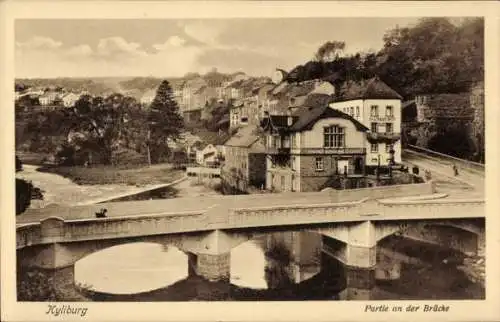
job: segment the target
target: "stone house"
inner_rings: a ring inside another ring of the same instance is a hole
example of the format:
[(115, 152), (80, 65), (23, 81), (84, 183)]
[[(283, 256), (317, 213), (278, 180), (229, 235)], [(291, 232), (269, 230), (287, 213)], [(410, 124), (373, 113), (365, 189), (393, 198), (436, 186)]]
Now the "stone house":
[(326, 187), (331, 180), (337, 177), (364, 177), (365, 169), (366, 145), (366, 132), (370, 129), (346, 113), (331, 108), (325, 105), (314, 107), (304, 107), (292, 114), (284, 115), (270, 115), (263, 120), (262, 127), (266, 135), (266, 151), (267, 157), (266, 186), (267, 190), (283, 192), (288, 191), (318, 191)]
[(204, 144), (200, 145), (196, 152), (196, 161), (199, 165), (206, 166), (210, 164), (214, 164), (217, 160), (218, 156), (218, 151), (216, 147), (214, 145), (210, 144)]
[(230, 191), (247, 192), (251, 186), (259, 188), (265, 187), (266, 171), (266, 159), (265, 148), (257, 127), (251, 126), (247, 126), (239, 129), (224, 145), (225, 155), (224, 165), (221, 172), (222, 184), (226, 191)]

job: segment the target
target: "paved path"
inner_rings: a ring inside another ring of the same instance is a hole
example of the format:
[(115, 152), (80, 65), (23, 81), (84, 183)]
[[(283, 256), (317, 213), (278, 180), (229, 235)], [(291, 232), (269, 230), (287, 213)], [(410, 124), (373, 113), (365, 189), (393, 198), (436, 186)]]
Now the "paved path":
[(438, 192), (446, 193), (449, 194), (449, 198), (471, 198), (484, 197), (485, 193), (485, 179), (484, 174), (477, 170), (471, 170), (463, 168), (459, 166), (459, 176), (454, 176), (452, 168), (452, 163), (449, 161), (435, 159), (422, 154), (406, 150), (405, 149), (403, 161), (408, 164), (417, 165), (421, 171), (428, 170), (431, 172), (433, 178), (437, 183)]

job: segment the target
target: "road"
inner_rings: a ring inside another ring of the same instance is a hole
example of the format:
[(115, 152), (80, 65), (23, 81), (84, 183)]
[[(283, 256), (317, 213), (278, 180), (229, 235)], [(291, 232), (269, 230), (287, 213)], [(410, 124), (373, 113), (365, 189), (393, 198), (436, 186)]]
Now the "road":
[(457, 164), (459, 168), (459, 175), (455, 177), (453, 173), (452, 164), (450, 161), (432, 158), (422, 154), (411, 151), (405, 150), (403, 156), (403, 162), (410, 165), (415, 165), (419, 167), (421, 171), (430, 170), (432, 177), (436, 182), (436, 186), (439, 193), (447, 193), (449, 197), (454, 199), (463, 198), (484, 198), (485, 194), (485, 179), (484, 174), (477, 170), (467, 169)]

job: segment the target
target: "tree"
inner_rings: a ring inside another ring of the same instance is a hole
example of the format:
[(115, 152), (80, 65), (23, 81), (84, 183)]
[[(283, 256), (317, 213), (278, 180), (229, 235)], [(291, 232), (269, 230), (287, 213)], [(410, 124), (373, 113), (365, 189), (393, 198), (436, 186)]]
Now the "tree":
[(315, 55), (315, 59), (318, 61), (325, 62), (332, 61), (340, 57), (342, 54), (345, 48), (345, 42), (341, 41), (329, 41), (325, 43), (318, 49), (318, 50)]
[(81, 98), (76, 103), (66, 123), (68, 127), (68, 142), (72, 148), (89, 151), (93, 159), (105, 164), (116, 163), (114, 159), (114, 154), (122, 148), (128, 148), (131, 144), (132, 138), (136, 137), (141, 125), (137, 124), (137, 115), (141, 111), (139, 103), (133, 98), (124, 96), (120, 94), (113, 94), (106, 98), (85, 96)]
[(177, 103), (173, 97), (172, 89), (168, 81), (164, 80), (159, 86), (155, 97), (150, 107), (148, 118), (149, 132), (147, 144), (149, 158), (151, 163), (157, 163), (163, 158), (168, 156), (169, 148), (167, 143), (168, 139), (177, 140), (179, 137), (184, 126), (183, 120), (179, 112), (179, 108)]

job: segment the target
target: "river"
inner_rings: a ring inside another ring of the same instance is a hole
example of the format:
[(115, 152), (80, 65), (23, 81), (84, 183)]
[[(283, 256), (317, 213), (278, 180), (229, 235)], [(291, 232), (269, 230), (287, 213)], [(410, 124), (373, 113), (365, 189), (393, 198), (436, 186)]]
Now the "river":
[[(214, 283), (189, 275), (187, 255), (173, 246), (144, 243), (135, 243), (112, 247), (90, 255), (78, 261), (75, 266), (75, 281), (93, 291), (88, 297), (95, 301), (171, 301), (226, 300), (240, 301), (251, 300), (341, 300), (460, 299), (484, 299), (485, 291), (482, 283), (472, 280), (460, 268), (465, 259), (463, 255), (450, 250), (420, 242), (393, 236), (384, 239), (377, 245), (377, 267), (370, 275), (363, 271), (354, 271), (324, 252), (324, 245), (334, 241), (318, 234), (306, 232), (270, 233), (269, 234), (241, 244), (231, 250), (231, 264), (230, 283)], [(213, 194), (200, 186), (184, 182), (178, 187), (171, 187), (140, 195), (134, 199), (166, 198), (186, 195), (192, 192)], [(50, 189), (47, 184), (43, 190)], [(61, 181), (57, 181), (59, 189)], [(354, 279), (346, 276), (356, 276)]]

